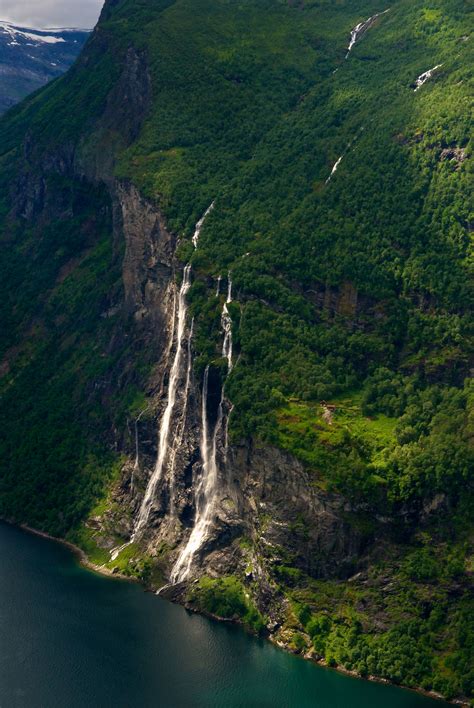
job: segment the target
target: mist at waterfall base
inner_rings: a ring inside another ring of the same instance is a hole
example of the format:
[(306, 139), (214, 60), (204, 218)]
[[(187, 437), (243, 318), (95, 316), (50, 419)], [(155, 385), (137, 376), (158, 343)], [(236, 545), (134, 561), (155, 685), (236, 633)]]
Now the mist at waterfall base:
[(266, 641), (252, 638), (236, 627), (211, 621), (144, 591), (137, 585), (100, 576), (80, 567), (67, 548), (0, 523), (0, 707), (7, 708), (377, 708), (442, 708), (447, 705), (398, 688), (357, 680), (317, 666), (279, 650)]

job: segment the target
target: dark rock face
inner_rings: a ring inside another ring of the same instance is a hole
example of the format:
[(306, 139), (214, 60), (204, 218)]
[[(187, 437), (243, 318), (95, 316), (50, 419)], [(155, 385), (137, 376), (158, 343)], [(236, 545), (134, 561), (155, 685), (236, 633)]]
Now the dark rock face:
[[(90, 180), (105, 182), (113, 189), (114, 173), (117, 154), (132, 143), (137, 138), (151, 102), (152, 96), (151, 79), (146, 56), (129, 46), (122, 58), (121, 71), (109, 94), (102, 114), (78, 148), (76, 170), (83, 172)], [(104, 53), (110, 50), (107, 44), (107, 35), (95, 31), (87, 48), (92, 52)], [(89, 62), (87, 49), (81, 56), (80, 61), (86, 64)], [(101, 148), (97, 149), (98, 144)]]
[(134, 48), (130, 47), (127, 52), (122, 73), (119, 80), (110, 94), (107, 103), (107, 107), (102, 122), (105, 128), (119, 132), (127, 145), (133, 142), (137, 137), (151, 101), (151, 79), (145, 57), (137, 52)]
[[(278, 549), (283, 549), (295, 566), (314, 577), (343, 577), (351, 572), (362, 545), (361, 538), (352, 531), (344, 516), (355, 509), (340, 496), (331, 495), (317, 488), (307, 470), (289, 454), (272, 447), (251, 448), (250, 454), (244, 462), (242, 451), (238, 450), (235, 460), (238, 469), (245, 470), (243, 481), (247, 508), (245, 515), (258, 533), (259, 542), (269, 548), (269, 557), (278, 563)], [(258, 525), (254, 525), (255, 517), (257, 510)]]
[(51, 80), (63, 74), (76, 59), (89, 35), (89, 30), (72, 29), (58, 30), (39, 30), (14, 26), (0, 21), (0, 114)]
[(115, 223), (125, 240), (126, 249), (123, 267), (123, 278), (125, 305), (127, 311), (138, 322), (148, 316), (153, 317), (164, 310), (161, 314), (166, 317), (167, 305), (160, 300), (172, 279), (175, 239), (168, 231), (161, 215), (151, 204), (144, 199), (133, 185), (118, 183), (113, 189), (116, 201)]

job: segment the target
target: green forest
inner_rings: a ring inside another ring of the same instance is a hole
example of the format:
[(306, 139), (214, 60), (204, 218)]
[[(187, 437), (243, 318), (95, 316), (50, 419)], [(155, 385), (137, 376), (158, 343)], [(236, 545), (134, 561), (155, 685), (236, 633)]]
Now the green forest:
[[(134, 184), (163, 214), (178, 240), (178, 261), (193, 263), (190, 314), (195, 319), (194, 370), (197, 378), (207, 365), (221, 371), (221, 326), (223, 295), (215, 296), (218, 277), (231, 280), (235, 366), (226, 382), (226, 393), (233, 406), (229, 429), (233, 442), (270, 445), (292, 453), (310, 472), (312, 485), (360, 504), (366, 515), (350, 522), (364, 527), (368, 545), (379, 537), (378, 516), (397, 520), (383, 531), (364, 576), (351, 585), (345, 579), (314, 578), (289, 557), (274, 570), (274, 582), (289, 601), (288, 625), (295, 651), (312, 651), (328, 663), (414, 687), (432, 689), (447, 697), (473, 697), (472, 484), (474, 471), (474, 390), (473, 385), (472, 16), (465, 0), (394, 0), (346, 57), (351, 28), (387, 8), (380, 0), (123, 0), (107, 4), (98, 28), (72, 70), (0, 118), (0, 515), (62, 537), (79, 538), (81, 525), (119, 475), (127, 422), (144, 400), (154, 356), (133, 339), (133, 324), (122, 318), (121, 245), (114, 236), (108, 186), (114, 179)], [(152, 97), (137, 133), (126, 105), (111, 119), (109, 92), (118, 81), (130, 46), (146, 59)], [(231, 576), (217, 582), (202, 578), (191, 599), (206, 612), (233, 617), (260, 632), (264, 620), (243, 594), (241, 580)], [(190, 243), (195, 224), (214, 200), (196, 252)], [(416, 77), (436, 66), (432, 79), (415, 91)], [(81, 177), (68, 175), (68, 161), (81, 165)]]

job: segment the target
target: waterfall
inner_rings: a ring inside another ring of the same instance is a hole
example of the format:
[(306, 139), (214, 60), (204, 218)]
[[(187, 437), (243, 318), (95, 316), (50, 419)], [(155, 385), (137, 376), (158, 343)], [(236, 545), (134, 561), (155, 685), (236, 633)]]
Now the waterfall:
[(219, 424), (219, 418), (216, 424), (214, 434), (211, 438), (207, 410), (209, 375), (209, 366), (205, 369), (202, 396), (202, 421), (201, 444), (202, 471), (195, 494), (196, 504), (196, 513), (195, 524), (186, 546), (181, 551), (171, 574), (171, 580), (173, 584), (185, 580), (189, 575), (195, 554), (202, 546), (213, 519), (214, 500), (218, 479), (218, 472), (216, 456), (216, 431)]
[(341, 155), (334, 165), (330, 174), (325, 183), (327, 185), (331, 180), (333, 176), (337, 170), (344, 156), (345, 155)]
[(232, 329), (232, 321), (230, 315), (228, 311), (227, 304), (224, 304), (221, 320), (222, 328), (224, 332), (224, 340), (222, 352), (222, 356), (227, 359), (229, 373), (232, 368), (232, 352), (233, 348)]
[(201, 231), (205, 221), (210, 212), (213, 210), (215, 203), (213, 201), (196, 225), (194, 234), (192, 240), (195, 250), (198, 246), (198, 243)]
[(233, 340), (232, 333), (232, 320), (229, 313), (227, 305), (232, 302), (232, 284), (231, 275), (229, 272), (228, 279), (228, 290), (226, 303), (224, 304), (221, 319), (221, 325), (224, 336), (222, 351), (222, 356), (227, 359), (228, 365), (228, 371), (230, 372), (232, 368)]
[(159, 451), (157, 461), (153, 472), (149, 480), (139, 513), (132, 538), (133, 541), (147, 524), (157, 486), (161, 478), (166, 460), (169, 447), (170, 428), (184, 356), (183, 338), (185, 333), (187, 308), (186, 297), (191, 285), (191, 265), (189, 264), (184, 267), (183, 279), (178, 298), (178, 316), (176, 342), (176, 350), (169, 378), (167, 404), (161, 422), (159, 440)]
[(184, 400), (183, 410), (177, 427), (175, 436), (173, 440), (170, 456), (169, 468), (170, 474), (170, 510), (173, 515), (175, 512), (175, 470), (177, 453), (183, 443), (186, 424), (192, 368), (192, 343), (194, 328), (194, 318), (192, 318), (187, 344), (187, 364), (185, 384), (183, 396)]
[(119, 555), (123, 549), (124, 550), (127, 547), (132, 543), (132, 540), (129, 541), (117, 547), (113, 548), (110, 552), (110, 560), (112, 561), (116, 560)]
[[(182, 346), (186, 328), (187, 303), (186, 299), (191, 285), (191, 263), (184, 266), (183, 279), (179, 293), (177, 305), (177, 317), (176, 350), (169, 377), (167, 401), (160, 425), (158, 456), (155, 467), (148, 483), (131, 539), (132, 543), (146, 526), (158, 485), (162, 477), (168, 457), (172, 422), (185, 356), (185, 348), (187, 355), (186, 382), (184, 392), (184, 407), (178, 429), (184, 428), (187, 409), (187, 401), (189, 392), (192, 362), (191, 343), (193, 331), (192, 325), (187, 338), (187, 347)], [(192, 241), (195, 249), (197, 248), (201, 231), (207, 216), (212, 210), (215, 204), (213, 201), (196, 225)], [(170, 460), (170, 468), (174, 477), (174, 471), (177, 448), (176, 437), (171, 445)], [(168, 357), (173, 345), (176, 314), (176, 305), (173, 314), (173, 329), (168, 349)], [(174, 479), (170, 479), (171, 488), (174, 489)]]
[(348, 48), (347, 53), (345, 58), (347, 59), (351, 51), (354, 46), (365, 33), (373, 24), (377, 18), (389, 12), (390, 8), (385, 10), (385, 11), (378, 13), (364, 21), (356, 25), (351, 32), (350, 41)]
[[(224, 460), (227, 460), (228, 430), (228, 418), (224, 411), (224, 387), (222, 391), (215, 425), (212, 432), (209, 425), (207, 407), (209, 380), (209, 366), (207, 366), (204, 375), (202, 398), (202, 420), (201, 443), (202, 470), (195, 494), (195, 523), (187, 543), (180, 553), (171, 574), (171, 583), (175, 584), (186, 580), (189, 576), (195, 555), (202, 547), (208, 535), (214, 519), (215, 503), (219, 487), (219, 468), (217, 458), (218, 439), (222, 435), (224, 442)], [(228, 360), (228, 374), (232, 369), (232, 322), (227, 307), (232, 301), (232, 280), (229, 272), (227, 297), (223, 307), (221, 322), (224, 338), (222, 349), (222, 356)]]
[(220, 295), (220, 287), (222, 279), (222, 278), (219, 274), (217, 281), (216, 297), (219, 297)]
[(326, 186), (329, 183), (336, 172), (341, 162), (354, 143), (357, 141), (361, 133), (365, 130), (365, 126), (361, 126), (357, 132), (354, 135), (348, 144), (347, 144), (345, 152), (338, 159), (334, 165), (329, 176), (325, 182)]
[(415, 82), (415, 86), (414, 91), (418, 91), (427, 81), (431, 79), (435, 71), (444, 65), (440, 64), (425, 72), (418, 76)]

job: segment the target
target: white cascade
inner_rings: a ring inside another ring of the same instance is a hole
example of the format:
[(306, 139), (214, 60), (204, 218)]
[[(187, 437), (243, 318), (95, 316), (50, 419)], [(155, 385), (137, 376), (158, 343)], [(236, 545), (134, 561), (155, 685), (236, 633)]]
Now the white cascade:
[(170, 510), (173, 515), (175, 512), (175, 480), (176, 456), (183, 443), (186, 424), (192, 369), (192, 343), (194, 328), (194, 319), (192, 319), (189, 334), (187, 341), (187, 364), (185, 384), (183, 395), (184, 403), (182, 413), (176, 429), (175, 435), (172, 442), (172, 447), (170, 455), (169, 467), (170, 487)]
[[(134, 493), (135, 473), (139, 468), (139, 448), (138, 423), (143, 415), (149, 410), (150, 406), (148, 406), (141, 411), (135, 422), (135, 460), (131, 478), (131, 492)], [(167, 370), (173, 344), (176, 324), (176, 290), (173, 288), (173, 314), (170, 332), (170, 336), (168, 338), (168, 343), (165, 355), (165, 367)], [(120, 553), (134, 541), (135, 535), (133, 532), (132, 535), (127, 542), (119, 546), (112, 548), (110, 552), (111, 560), (116, 560)], [(163, 385), (159, 394), (163, 393)]]
[(123, 550), (130, 545), (132, 541), (129, 541), (117, 547), (113, 548), (110, 552), (110, 558), (112, 561), (116, 560), (122, 551)]
[(365, 126), (362, 126), (359, 130), (353, 137), (347, 145), (345, 152), (338, 159), (334, 165), (329, 176), (325, 182), (326, 186), (329, 183), (336, 172), (341, 162), (354, 143), (359, 137), (361, 133), (365, 130)]
[[(191, 286), (191, 263), (185, 266), (183, 273), (183, 279), (176, 304), (176, 293), (173, 304), (173, 320), (165, 359), (167, 368), (175, 338), (176, 322), (177, 318), (176, 350), (169, 378), (167, 402), (160, 426), (158, 458), (153, 472), (148, 482), (131, 538), (128, 542), (111, 550), (111, 559), (115, 560), (123, 549), (130, 545), (144, 529), (148, 521), (155, 493), (164, 470), (170, 445), (171, 423), (176, 402), (185, 349), (183, 342), (186, 326), (187, 305), (186, 298)], [(174, 439), (169, 460), (171, 472), (174, 472), (177, 450), (182, 441), (186, 419), (192, 367), (192, 351), (191, 351), (194, 321), (192, 322), (187, 339), (186, 351), (187, 355), (186, 381), (184, 391), (184, 406), (178, 426), (178, 442)], [(206, 218), (214, 207), (214, 201), (196, 225), (192, 241), (195, 248), (197, 248), (200, 234)], [(136, 454), (134, 470), (139, 466), (138, 432), (136, 426)], [(174, 473), (170, 484), (172, 491), (174, 484)]]
[(147, 523), (158, 484), (162, 476), (169, 448), (170, 428), (184, 357), (183, 341), (185, 332), (187, 308), (186, 297), (191, 285), (191, 265), (189, 264), (184, 267), (183, 279), (178, 298), (178, 316), (176, 340), (176, 350), (169, 378), (167, 404), (160, 424), (159, 447), (158, 458), (153, 472), (149, 480), (136, 522), (132, 540), (144, 529)]
[[(190, 574), (195, 554), (203, 545), (213, 520), (214, 502), (218, 481), (217, 452), (216, 430), (222, 425), (222, 421), (217, 420), (214, 434), (211, 438), (207, 410), (207, 406), (209, 375), (209, 367), (206, 367), (204, 378), (202, 396), (202, 424), (201, 441), (202, 473), (195, 493), (196, 507), (195, 524), (186, 546), (181, 550), (170, 577), (172, 585), (186, 580)], [(219, 406), (219, 416), (223, 414)]]
[(365, 33), (370, 28), (377, 18), (389, 12), (390, 8), (385, 10), (385, 11), (378, 13), (364, 21), (356, 25), (351, 32), (350, 41), (348, 48), (347, 53), (345, 58), (347, 59), (351, 51), (354, 46)]
[(212, 202), (200, 220), (197, 222), (192, 240), (195, 250), (198, 246), (199, 239), (202, 228), (207, 217), (214, 208), (215, 202)]
[(440, 64), (425, 72), (418, 76), (415, 82), (415, 87), (414, 92), (418, 91), (427, 81), (431, 79), (435, 71), (444, 65)]
[(227, 305), (232, 302), (232, 284), (231, 275), (229, 272), (228, 279), (228, 290), (226, 303), (224, 304), (221, 319), (221, 325), (224, 336), (222, 351), (222, 356), (227, 359), (228, 365), (228, 371), (229, 373), (232, 369), (233, 339), (232, 334), (232, 320), (229, 313)]
[(333, 176), (336, 172), (344, 156), (345, 155), (341, 155), (338, 159), (334, 165), (330, 174), (325, 183), (327, 185), (331, 180)]
[[(219, 436), (224, 438), (224, 459), (227, 460), (228, 432), (228, 417), (224, 411), (224, 388), (222, 391), (215, 426), (211, 432), (208, 419), (207, 406), (209, 375), (209, 366), (205, 369), (202, 396), (202, 421), (201, 444), (202, 472), (196, 491), (195, 499), (196, 513), (194, 527), (186, 545), (181, 551), (172, 571), (170, 580), (172, 584), (184, 581), (189, 577), (195, 555), (202, 547), (207, 538), (214, 519), (215, 504), (219, 488), (219, 468), (217, 458), (217, 451)], [(224, 335), (222, 350), (222, 356), (228, 360), (228, 374), (232, 369), (232, 322), (227, 307), (232, 301), (232, 280), (229, 272), (227, 297), (223, 307), (221, 322)]]
[[(165, 468), (170, 447), (171, 426), (186, 349), (188, 356), (185, 390), (185, 400), (184, 415), (186, 414), (192, 363), (191, 358), (191, 349), (192, 327), (187, 338), (187, 347), (182, 346), (186, 328), (187, 304), (187, 295), (191, 286), (191, 264), (189, 263), (184, 267), (182, 284), (179, 293), (177, 306), (176, 349), (174, 358), (169, 377), (167, 404), (160, 424), (159, 447), (157, 462), (148, 483), (131, 539), (132, 543), (144, 529), (148, 521), (154, 497)], [(196, 225), (192, 241), (195, 249), (197, 248), (201, 231), (207, 216), (215, 206), (213, 201)], [(177, 448), (176, 441), (171, 450), (171, 462), (173, 466), (173, 472)], [(173, 331), (170, 346), (170, 352), (175, 335)], [(172, 486), (174, 480), (170, 480)]]
[(220, 295), (220, 289), (222, 278), (223, 277), (219, 275), (217, 281), (216, 297), (219, 297)]

